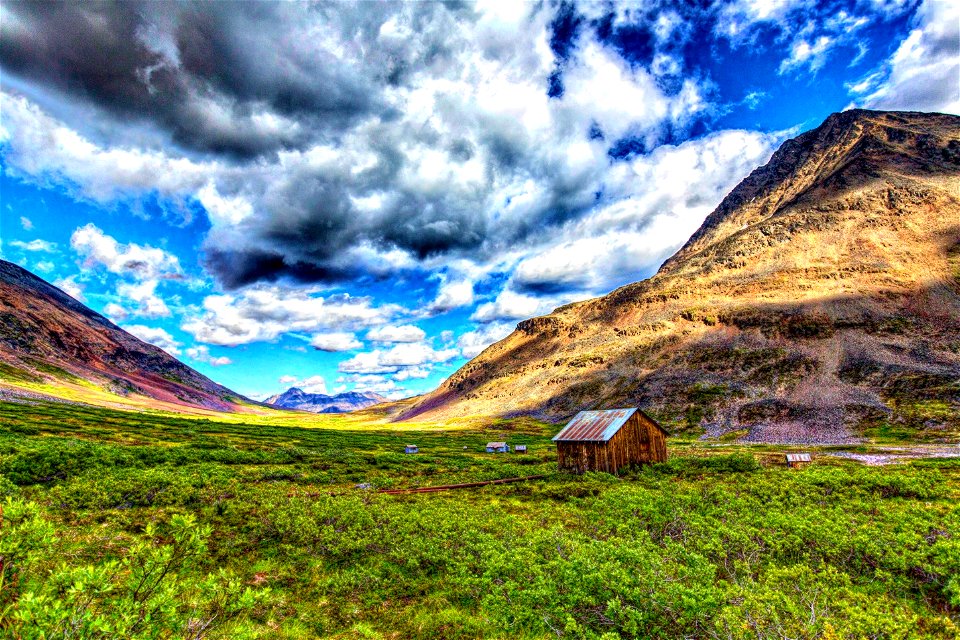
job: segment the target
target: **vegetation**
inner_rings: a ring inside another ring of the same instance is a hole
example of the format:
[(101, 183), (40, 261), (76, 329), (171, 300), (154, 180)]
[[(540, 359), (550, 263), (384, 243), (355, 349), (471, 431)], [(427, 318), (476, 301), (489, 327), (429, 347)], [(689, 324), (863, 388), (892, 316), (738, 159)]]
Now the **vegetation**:
[[(615, 477), (600, 473), (578, 477), (557, 473), (549, 439), (556, 427), (527, 419), (471, 422), (458, 428), (419, 424), (401, 430), (349, 416), (205, 419), (49, 404), (0, 404), (0, 493), (4, 494), (0, 547), (0, 636), (18, 638), (475, 638), (944, 638), (958, 635), (960, 604), (960, 461), (930, 461), (874, 469), (823, 456), (805, 470), (787, 470), (772, 447), (705, 447), (674, 441), (671, 460)], [(375, 489), (423, 486), (540, 474), (540, 480), (437, 493), (385, 495)], [(530, 455), (488, 455), (481, 450), (491, 438), (529, 444)], [(419, 444), (420, 455), (402, 454), (406, 442)]]

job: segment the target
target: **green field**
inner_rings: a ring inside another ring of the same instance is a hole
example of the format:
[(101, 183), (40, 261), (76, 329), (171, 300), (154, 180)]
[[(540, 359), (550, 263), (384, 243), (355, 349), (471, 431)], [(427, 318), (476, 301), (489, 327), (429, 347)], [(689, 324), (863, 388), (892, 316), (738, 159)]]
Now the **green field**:
[[(206, 419), (40, 403), (36, 405), (0, 404), (0, 493), (4, 494), (0, 547), (0, 637), (27, 638), (742, 638), (956, 638), (960, 609), (960, 460), (926, 461), (874, 469), (820, 455), (808, 469), (787, 470), (775, 447), (705, 447), (689, 441), (671, 441), (671, 461), (614, 477), (602, 473), (578, 477), (558, 473), (549, 440), (559, 427), (527, 420), (393, 427), (348, 416)], [(375, 490), (458, 483), (539, 474), (544, 479), (429, 494), (384, 495)], [(531, 447), (527, 456), (484, 454), (485, 441), (502, 439)], [(419, 455), (403, 454), (407, 442), (420, 445)]]

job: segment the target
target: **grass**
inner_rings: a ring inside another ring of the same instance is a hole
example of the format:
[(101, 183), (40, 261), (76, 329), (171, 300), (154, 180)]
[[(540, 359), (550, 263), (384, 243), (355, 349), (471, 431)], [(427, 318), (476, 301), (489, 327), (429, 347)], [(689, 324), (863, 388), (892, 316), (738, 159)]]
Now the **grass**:
[[(876, 469), (822, 456), (802, 471), (783, 468), (781, 447), (726, 444), (706, 447), (693, 440), (672, 439), (669, 462), (628, 471), (621, 476), (560, 474), (550, 439), (558, 427), (526, 418), (394, 425), (363, 415), (309, 415), (299, 414), (194, 416), (110, 410), (54, 403), (0, 404), (0, 493), (7, 495), (0, 534), (0, 634), (11, 637), (520, 638), (862, 638), (954, 638), (960, 618), (960, 461), (927, 461)], [(437, 485), (540, 474), (541, 480), (433, 494), (381, 495), (375, 489)], [(528, 455), (483, 453), (487, 440), (529, 445)], [(417, 456), (402, 453), (407, 442), (420, 446)]]

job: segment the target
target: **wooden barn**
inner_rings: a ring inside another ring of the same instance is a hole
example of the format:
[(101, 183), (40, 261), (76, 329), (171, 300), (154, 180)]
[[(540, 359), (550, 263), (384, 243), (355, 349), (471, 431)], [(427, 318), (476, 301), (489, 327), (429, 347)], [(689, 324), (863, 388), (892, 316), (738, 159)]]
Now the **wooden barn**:
[(787, 467), (796, 468), (806, 466), (812, 462), (810, 453), (788, 453), (786, 456)]
[(615, 473), (620, 469), (629, 465), (666, 461), (666, 431), (652, 419), (636, 408), (595, 411), (583, 411), (576, 415), (553, 439), (557, 447), (559, 468), (582, 473), (588, 471), (600, 471)]
[(488, 442), (486, 446), (486, 452), (491, 453), (505, 453), (510, 451), (509, 445), (505, 442)]

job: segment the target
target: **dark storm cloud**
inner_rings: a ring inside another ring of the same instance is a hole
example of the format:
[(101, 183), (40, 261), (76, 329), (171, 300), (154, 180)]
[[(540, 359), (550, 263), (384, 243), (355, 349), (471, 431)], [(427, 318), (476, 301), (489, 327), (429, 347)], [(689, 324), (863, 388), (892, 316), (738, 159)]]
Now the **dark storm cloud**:
[[(212, 226), (203, 244), (203, 260), (220, 283), (229, 288), (274, 280), (343, 281), (460, 260), (481, 264), (550, 244), (550, 236), (589, 217), (604, 195), (606, 205), (640, 190), (627, 171), (611, 171), (626, 158), (607, 152), (621, 140), (643, 141), (640, 157), (710, 107), (697, 80), (668, 95), (644, 66), (633, 66), (597, 35), (598, 19), (582, 13), (595, 5), (568, 2), (489, 6), (456, 3), (92, 2), (5, 4), (0, 34), (0, 66), (25, 94), (11, 98), (8, 120), (25, 131), (14, 143), (45, 159), (32, 165), (97, 184), (85, 193), (135, 198), (154, 187), (164, 197), (203, 205)], [(67, 130), (91, 112), (117, 126), (97, 128), (99, 154), (87, 151), (66, 160), (56, 138), (26, 133), (57, 128), (56, 121), (40, 113), (51, 105), (77, 107), (58, 110)], [(539, 268), (527, 284), (544, 292), (555, 269)], [(151, 141), (151, 149), (137, 149), (123, 133), (133, 129)]]
[(285, 25), (279, 4), (222, 2), (187, 5), (162, 2), (126, 2), (44, 3), (5, 3), (5, 21), (0, 32), (0, 63), (8, 73), (54, 88), (75, 99), (85, 100), (122, 118), (134, 117), (167, 131), (175, 142), (187, 148), (245, 157), (302, 145), (318, 134), (334, 132), (379, 107), (376, 90), (361, 75), (354, 73), (328, 52), (311, 50), (309, 56)]

